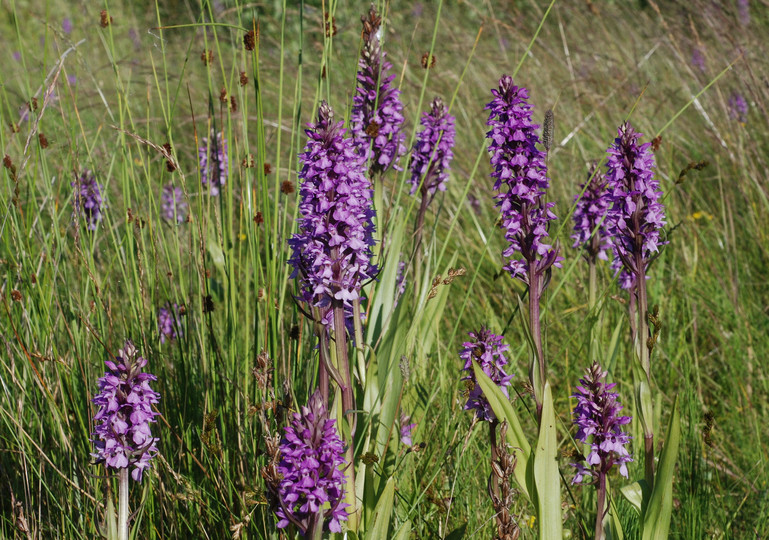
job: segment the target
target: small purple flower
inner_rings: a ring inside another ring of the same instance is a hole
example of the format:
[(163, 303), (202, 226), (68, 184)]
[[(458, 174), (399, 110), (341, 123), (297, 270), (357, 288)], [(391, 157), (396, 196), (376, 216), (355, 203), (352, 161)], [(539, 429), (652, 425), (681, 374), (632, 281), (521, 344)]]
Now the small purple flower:
[(507, 375), (503, 368), (508, 363), (505, 353), (509, 350), (509, 346), (503, 342), (503, 337), (493, 333), (483, 325), (478, 332), (468, 332), (473, 341), (463, 343), (464, 348), (459, 357), (466, 361), (463, 370), (469, 373), (460, 380), (471, 381), (472, 385), (464, 410), (476, 410), (476, 416), (479, 420), (492, 421), (496, 419), (495, 415), (476, 380), (472, 364), (473, 360), (477, 361), (485, 374), (489, 376), (495, 384), (499, 386), (505, 396), (509, 397), (507, 388), (513, 376)]
[(76, 76), (71, 74), (69, 75), (67, 75), (67, 80), (70, 85), (73, 86), (76, 84), (77, 80)]
[(738, 8), (738, 20), (742, 26), (748, 26), (751, 21), (749, 0), (737, 0)]
[(638, 145), (637, 141), (643, 135), (634, 131), (633, 127), (626, 122), (618, 130), (618, 136), (607, 151), (608, 156), (606, 177), (608, 190), (613, 204), (605, 220), (606, 228), (613, 241), (614, 255), (613, 268), (620, 272), (619, 283), (622, 288), (628, 289), (632, 287), (641, 269), (645, 272), (655, 253), (668, 242), (660, 240), (660, 231), (666, 223), (664, 209), (660, 201), (661, 193), (658, 180), (654, 176), (654, 156), (650, 148), (650, 143)]
[(158, 309), (157, 315), (158, 323), (158, 328), (161, 344), (163, 344), (167, 341), (172, 341), (183, 335), (180, 324), (180, 313), (179, 306), (175, 303), (167, 303), (166, 305)]
[(62, 21), (62, 29), (65, 34), (69, 34), (72, 32), (73, 28), (72, 22), (69, 18), (65, 17)]
[[(558, 257), (558, 250), (547, 243), (549, 222), (557, 218), (551, 210), (555, 203), (545, 201), (544, 197), (549, 186), (544, 152), (536, 148), (540, 141), (537, 131), (539, 126), (531, 121), (532, 112), (527, 90), (514, 84), (510, 76), (504, 75), (499, 82), (499, 90), (491, 89), (494, 99), (485, 107), (490, 113), (487, 123), (490, 128), (486, 136), (490, 141), (489, 150), (494, 171), (490, 174), (495, 180), (494, 188), (497, 192), (495, 199), (502, 215), (502, 226), (505, 231), (505, 239), (511, 244), (502, 254), (510, 260), (504, 268), (514, 277), (528, 283), (530, 270), (534, 267), (535, 272), (541, 275), (551, 266), (559, 267), (562, 258)], [(514, 258), (518, 253), (523, 259)]]
[(325, 101), (321, 103), (318, 114), (318, 121), (306, 130), (309, 140), (301, 159), (303, 166), (299, 176), (301, 180), (299, 210), (301, 215), (298, 220), (299, 230), (288, 242), (293, 251), (289, 262), (294, 268), (292, 277), (300, 277), (301, 298), (310, 305), (322, 308), (329, 306), (332, 299), (342, 300), (347, 308), (359, 297), (362, 282), (376, 277), (377, 267), (371, 262), (374, 231), (371, 184), (365, 175), (364, 159), (356, 150), (353, 140), (345, 137), (341, 122), (334, 122), (333, 111)]
[(177, 223), (181, 223), (185, 221), (186, 217), (187, 204), (184, 200), (184, 195), (181, 187), (174, 187), (171, 183), (163, 187), (162, 198), (161, 213), (164, 219), (170, 222), (176, 221)]
[(85, 220), (88, 230), (95, 231), (103, 216), (103, 211), (106, 207), (102, 196), (103, 186), (97, 183), (95, 176), (89, 171), (85, 170), (75, 182), (71, 182), (71, 186), (75, 188), (74, 199), (74, 205), (75, 209), (74, 214), (77, 218)]
[(92, 401), (100, 408), (94, 417), (95, 426), (91, 438), (96, 451), (90, 455), (99, 463), (104, 463), (108, 468), (119, 469), (133, 467), (131, 475), (135, 481), (140, 482), (145, 469), (149, 468), (151, 459), (158, 453), (156, 444), (159, 439), (152, 437), (150, 427), (159, 413), (153, 411), (151, 406), (159, 402), (160, 395), (150, 388), (150, 381), (157, 380), (155, 376), (142, 371), (148, 361), (139, 355), (136, 348), (131, 341), (127, 340), (123, 348), (119, 350), (114, 362), (110, 360), (105, 361), (108, 371), (98, 380), (99, 392)]
[(372, 5), (368, 18), (363, 17), (364, 25), (363, 45), (357, 75), (358, 84), (351, 109), (350, 126), (352, 135), (360, 152), (368, 160), (371, 174), (382, 174), (392, 167), (399, 171), (398, 161), (407, 149), (404, 144), (405, 136), (401, 131), (401, 126), (404, 120), (402, 113), (403, 106), (400, 100), (400, 91), (392, 85), (394, 74), (389, 74), (392, 65), (385, 60), (385, 55), (381, 47), (381, 20)]
[(582, 196), (575, 196), (576, 205), (573, 216), (574, 222), (574, 231), (571, 237), (574, 241), (573, 247), (577, 248), (583, 246), (592, 261), (596, 257), (607, 261), (607, 251), (611, 249), (611, 242), (606, 225), (605, 217), (612, 203), (609, 194), (606, 190), (606, 179), (603, 173), (598, 169), (598, 165), (594, 161), (588, 173), (587, 189), (584, 182), (579, 188)]
[(573, 412), (573, 423), (578, 429), (576, 439), (585, 444), (590, 444), (590, 452), (585, 462), (571, 464), (578, 470), (571, 484), (580, 483), (585, 478), (607, 473), (615, 463), (620, 466), (620, 474), (627, 479), (628, 475), (626, 463), (633, 461), (626, 448), (631, 438), (628, 434), (622, 431), (622, 426), (630, 423), (631, 417), (617, 415), (623, 406), (617, 400), (618, 394), (611, 391), (617, 383), (607, 384), (601, 382), (607, 374), (597, 362), (587, 371), (584, 379), (580, 379), (582, 386), (576, 386), (577, 392), (572, 396), (579, 401)]
[(128, 32), (129, 39), (132, 41), (135, 50), (139, 50), (141, 47), (141, 41), (138, 33), (136, 29), (135, 28), (131, 28)]
[(691, 60), (692, 66), (698, 69), (702, 72), (706, 72), (706, 67), (705, 58), (701, 48), (697, 46), (693, 48)]
[(301, 413), (294, 414), (292, 424), (285, 428), (285, 435), (280, 444), (281, 461), (276, 469), (281, 477), (277, 497), (280, 504), (275, 513), (279, 519), (277, 526), (282, 529), (292, 523), (298, 527), (303, 535), (312, 529), (319, 519), (324, 521), (324, 530), (341, 533), (341, 521), (346, 521), (348, 517), (345, 509), (348, 505), (342, 502), (345, 491), (345, 476), (343, 469), (346, 465), (344, 457), (344, 446), (335, 426), (335, 420), (329, 419), (327, 409), (318, 390), (310, 397), (308, 406), (301, 408)]
[(21, 54), (19, 51), (15, 51), (12, 53), (12, 57), (15, 61), (19, 62), (21, 59)]
[(453, 157), (452, 149), (454, 144), (455, 120), (454, 116), (448, 114), (448, 110), (441, 99), (437, 97), (432, 101), (430, 111), (424, 113), (420, 122), (424, 129), (417, 134), (412, 152), (409, 168), (411, 172), (410, 182), (412, 186), (410, 194), (415, 194), (421, 183), (423, 193), (429, 193), (432, 197), (437, 191), (446, 191), (445, 183), (449, 175), (450, 164)]
[(729, 117), (733, 120), (735, 120), (743, 124), (747, 122), (748, 108), (748, 104), (743, 95), (735, 91), (730, 95), (728, 102)]
[(416, 427), (416, 423), (408, 423), (411, 417), (402, 413), (400, 417), (400, 440), (402, 444), (409, 447), (413, 445), (412, 436), (412, 430)]
[(201, 183), (205, 186), (210, 186), (210, 194), (213, 196), (218, 196), (221, 188), (225, 185), (228, 175), (227, 141), (221, 132), (212, 133), (209, 138), (203, 137), (202, 141), (203, 145), (199, 149), (199, 163), (201, 174)]

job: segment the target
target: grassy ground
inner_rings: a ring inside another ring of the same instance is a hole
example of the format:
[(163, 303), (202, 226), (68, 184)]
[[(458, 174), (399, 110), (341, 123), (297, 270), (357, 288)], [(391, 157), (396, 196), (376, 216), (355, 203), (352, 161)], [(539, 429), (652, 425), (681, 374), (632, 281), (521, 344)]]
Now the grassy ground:
[[(311, 329), (294, 303), (286, 243), (296, 218), (298, 156), (319, 99), (327, 99), (341, 115), (348, 111), (354, 87), (362, 8), (332, 4), (338, 34), (324, 40), (322, 5), (216, 3), (212, 8), (172, 1), (159, 5), (3, 2), (0, 41), (5, 52), (0, 90), (0, 147), (15, 169), (3, 168), (0, 183), (0, 538), (93, 538), (103, 517), (104, 469), (90, 465), (93, 395), (106, 358), (130, 336), (158, 375), (160, 456), (148, 478), (132, 492), (141, 538), (278, 538), (258, 469), (265, 464), (261, 408), (274, 431), (285, 425), (285, 409), (305, 403), (317, 366)], [(395, 447), (397, 493), (393, 527), (410, 520), (413, 538), (486, 538), (493, 534), (493, 511), (486, 494), (489, 460), (485, 432), (464, 412), (458, 353), (467, 332), (485, 322), (508, 338), (520, 393), (528, 363), (515, 297), (524, 291), (501, 271), (504, 240), (497, 230), (485, 143), (485, 106), (500, 74), (516, 71), (515, 82), (528, 88), (539, 119), (549, 107), (555, 111), (555, 145), (548, 160), (563, 257), (546, 293), (545, 336), (562, 442), (561, 472), (570, 481), (570, 394), (587, 364), (587, 267), (569, 240), (572, 200), (591, 160), (600, 160), (626, 117), (649, 139), (662, 135), (656, 158), (668, 216), (670, 244), (653, 267), (649, 296), (662, 315), (663, 331), (652, 362), (662, 426), (677, 395), (684, 435), (676, 470), (671, 536), (678, 538), (763, 538), (769, 531), (766, 444), (769, 295), (768, 78), (764, 36), (769, 27), (769, 4), (752, 0), (748, 22), (735, 6), (704, 2), (556, 2), (529, 51), (548, 4), (492, 1), (475, 3), (391, 2), (383, 39), (406, 105), (408, 140), (433, 95), (449, 100), (457, 120), (457, 142), (448, 191), (436, 199), (426, 220), (424, 267), (412, 268), (397, 322), (410, 332), (404, 342), (411, 373), (404, 385), (402, 408), (418, 424), (413, 441), (426, 443), (419, 452)], [(609, 364), (628, 411), (633, 409), (625, 296), (604, 266), (599, 271), (600, 292), (606, 299), (597, 330), (607, 350), (616, 327), (620, 343)], [(210, 197), (200, 185), (197, 150), (213, 126), (229, 140), (230, 176), (221, 197)], [(106, 188), (106, 216), (93, 234), (72, 219), (72, 180), (88, 168)], [(574, 538), (586, 537), (592, 522), (590, 489), (570, 487), (564, 498), (565, 527)], [(410, 224), (417, 209), (402, 187), (406, 173), (386, 177), (383, 216)], [(184, 189), (191, 220), (177, 226), (160, 219), (160, 190), (168, 182)], [(178, 322), (184, 337), (160, 345), (156, 309), (170, 300), (186, 307)], [(432, 304), (424, 300), (433, 277), (450, 266), (465, 269)], [(261, 388), (252, 373), (263, 350), (274, 366), (270, 388)], [(258, 17), (259, 55), (243, 50), (241, 28), (250, 27)], [(743, 122), (730, 117), (729, 99), (736, 91), (745, 97), (750, 108)], [(639, 527), (631, 507), (617, 499), (626, 535), (635, 539)], [(515, 508), (525, 538), (533, 537), (531, 509), (521, 497)], [(159, 147), (169, 142), (178, 168), (170, 173)], [(710, 165), (677, 181), (687, 163), (702, 160)], [(419, 61), (432, 46), (437, 64), (426, 72)], [(525, 396), (514, 403), (534, 432)], [(99, 12), (106, 7), (114, 22), (101, 28)], [(62, 18), (72, 19), (72, 34), (62, 31)], [(221, 25), (191, 26), (203, 17)], [(637, 459), (630, 478), (642, 474)]]

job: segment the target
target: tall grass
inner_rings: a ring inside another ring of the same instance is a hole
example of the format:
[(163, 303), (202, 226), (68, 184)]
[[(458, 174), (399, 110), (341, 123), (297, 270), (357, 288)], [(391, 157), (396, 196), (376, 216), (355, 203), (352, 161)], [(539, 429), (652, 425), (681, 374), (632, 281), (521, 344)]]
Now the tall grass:
[[(347, 117), (353, 91), (363, 9), (342, 3), (186, 3), (74, 5), (48, 0), (40, 7), (8, 0), (0, 32), (6, 53), (0, 91), (0, 147), (17, 172), (3, 168), (0, 192), (0, 538), (95, 538), (106, 501), (104, 469), (90, 465), (93, 395), (106, 358), (131, 337), (158, 376), (160, 457), (143, 483), (131, 487), (140, 538), (278, 538), (259, 470), (265, 464), (264, 425), (276, 433), (313, 390), (318, 364), (311, 330), (295, 301), (286, 241), (296, 228), (299, 154), (305, 143), (304, 127), (324, 98)], [(423, 227), (426, 257), (419, 268), (409, 267), (405, 297), (392, 307), (396, 267), (409, 256), (416, 205), (404, 185), (406, 172), (385, 177), (377, 224), (391, 235), (379, 283), (370, 285), (372, 324), (367, 330), (365, 360), (378, 366), (378, 386), (358, 404), (377, 415), (391, 383), (400, 388), (399, 407), (417, 423), (413, 449), (398, 446), (387, 431), (365, 450), (388, 460), (370, 467), (371, 476), (397, 479), (392, 534), (409, 524), (412, 538), (485, 538), (493, 534), (493, 512), (486, 493), (488, 450), (465, 412), (458, 353), (467, 331), (485, 323), (507, 335), (517, 383), (514, 404), (531, 433), (536, 425), (525, 388), (527, 356), (516, 296), (524, 291), (501, 271), (504, 239), (497, 231), (485, 145), (485, 106), (500, 74), (517, 71), (516, 82), (528, 87), (539, 118), (552, 107), (557, 121), (549, 168), (564, 262), (545, 291), (543, 326), (558, 417), (565, 490), (565, 528), (576, 538), (590, 535), (590, 490), (570, 485), (570, 394), (589, 360), (587, 268), (569, 240), (571, 203), (590, 161), (601, 158), (625, 117), (649, 138), (663, 136), (656, 157), (668, 214), (670, 244), (657, 261), (649, 286), (650, 304), (658, 304), (664, 325), (653, 368), (661, 426), (666, 424), (673, 398), (678, 395), (684, 436), (675, 474), (672, 537), (755, 538), (769, 532), (766, 459), (767, 399), (769, 230), (767, 61), (761, 46), (769, 21), (765, 4), (751, 1), (751, 22), (741, 27), (736, 7), (707, 3), (556, 3), (529, 50), (549, 3), (391, 3), (377, 7), (387, 14), (383, 41), (405, 101), (409, 141), (432, 95), (442, 95), (458, 122), (449, 190), (436, 199)], [(629, 409), (632, 379), (625, 299), (607, 267), (599, 267), (598, 337)], [(230, 175), (220, 197), (211, 197), (200, 184), (198, 149), (213, 129), (227, 137)], [(74, 220), (71, 181), (89, 169), (106, 188), (107, 212), (95, 233)], [(160, 192), (165, 183), (183, 188), (190, 219), (176, 226), (160, 219)], [(184, 306), (179, 339), (160, 345), (156, 310), (170, 300)], [(750, 106), (746, 123), (730, 119), (728, 101), (733, 92), (744, 94)], [(616, 499), (625, 535), (635, 539), (639, 521), (629, 504)], [(515, 509), (524, 538), (534, 538), (532, 511), (522, 496)], [(252, 372), (264, 351), (273, 369), (269, 386), (261, 388)], [(428, 300), (437, 273), (445, 279), (449, 267), (466, 271)], [(632, 476), (642, 476), (642, 431), (636, 425)], [(242, 39), (247, 29), (259, 29), (256, 51), (245, 51)], [(336, 19), (337, 35), (324, 33), (324, 10)], [(691, 64), (692, 49), (704, 51), (705, 72)], [(690, 161), (710, 162), (676, 182)], [(436, 66), (424, 71), (419, 59), (431, 50)], [(372, 416), (364, 420), (374, 431), (387, 422)], [(115, 20), (103, 29), (99, 23), (102, 8)], [(71, 35), (60, 29), (65, 15), (75, 24)], [(409, 361), (408, 378), (397, 366), (402, 355)], [(697, 94), (733, 64), (705, 93)]]

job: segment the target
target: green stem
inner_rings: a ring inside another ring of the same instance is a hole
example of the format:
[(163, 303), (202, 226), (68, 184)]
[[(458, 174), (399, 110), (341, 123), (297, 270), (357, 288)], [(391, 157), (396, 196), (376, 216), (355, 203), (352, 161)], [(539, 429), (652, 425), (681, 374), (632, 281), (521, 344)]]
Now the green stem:
[(129, 496), (129, 472), (128, 468), (121, 468), (119, 472), (119, 494), (118, 533), (118, 540), (128, 540)]

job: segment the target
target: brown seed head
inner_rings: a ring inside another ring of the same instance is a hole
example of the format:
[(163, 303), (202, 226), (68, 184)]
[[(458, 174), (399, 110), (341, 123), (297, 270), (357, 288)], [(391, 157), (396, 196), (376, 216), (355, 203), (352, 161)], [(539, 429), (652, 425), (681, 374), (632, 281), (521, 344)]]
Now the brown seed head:
[(262, 214), (261, 212), (257, 212), (253, 219), (254, 223), (258, 225), (262, 224), (264, 223), (264, 219)]
[(271, 164), (267, 163), (264, 163), (264, 174), (267, 175), (271, 173), (272, 171), (272, 169)]
[(236, 112), (237, 110), (237, 104), (236, 99), (234, 95), (233, 95), (231, 96), (230, 97), (230, 108), (232, 112)]
[(221, 103), (227, 103), (228, 101), (228, 95), (227, 91), (225, 87), (222, 87), (220, 92), (220, 96), (219, 98)]
[(28, 102), (28, 107), (30, 111), (34, 111), (37, 110), (38, 106), (38, 101), (36, 97), (32, 97), (29, 103)]
[(662, 135), (659, 135), (653, 139), (651, 145), (652, 150), (655, 152), (659, 149), (662, 141)]
[(205, 64), (203, 65), (208, 65), (212, 63), (213, 61), (213, 51), (209, 50), (204, 50), (201, 54), (201, 61)]
[(425, 69), (433, 68), (436, 63), (436, 59), (435, 55), (430, 55), (430, 52), (424, 52), (421, 58), (421, 66)]
[(14, 288), (11, 293), (11, 297), (14, 302), (21, 302), (22, 298), (22, 293)]
[(287, 180), (281, 183), (281, 192), (286, 195), (293, 193), (295, 190), (294, 184), (290, 181)]
[(256, 44), (256, 34), (254, 30), (250, 30), (244, 35), (243, 40), (244, 46), (247, 51), (251, 51), (255, 50)]
[(248, 83), (248, 77), (245, 71), (241, 71), (240, 74), (240, 82), (241, 86), (246, 86)]
[(108, 14), (107, 10), (101, 10), (100, 15), (100, 25), (103, 29), (109, 26), (113, 23), (114, 19)]
[(327, 10), (324, 15), (325, 23), (325, 27), (326, 37), (334, 37), (337, 33), (337, 27), (335, 21), (335, 17), (332, 17)]
[(46, 136), (45, 136), (42, 132), (38, 134), (39, 143), (42, 149), (44, 149), (48, 148), (49, 144), (49, 142)]

